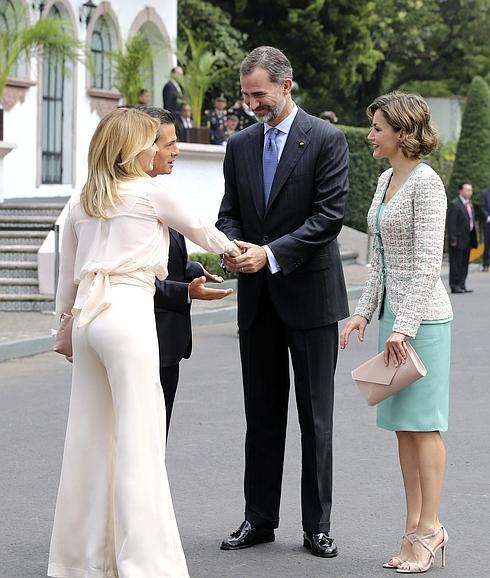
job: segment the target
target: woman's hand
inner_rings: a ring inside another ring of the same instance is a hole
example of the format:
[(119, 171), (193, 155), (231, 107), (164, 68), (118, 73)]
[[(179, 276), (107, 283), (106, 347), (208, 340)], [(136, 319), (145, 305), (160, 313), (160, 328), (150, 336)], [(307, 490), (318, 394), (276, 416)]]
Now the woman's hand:
[(364, 334), (367, 323), (367, 319), (360, 315), (354, 315), (348, 320), (341, 333), (340, 338), (340, 348), (343, 349), (348, 345), (350, 333), (354, 330), (358, 330), (359, 334), (358, 335), (359, 342), (364, 340)]
[(392, 360), (396, 368), (403, 363), (405, 363), (407, 354), (406, 353), (406, 337), (404, 333), (393, 332), (385, 342), (384, 355), (384, 362), (387, 367)]

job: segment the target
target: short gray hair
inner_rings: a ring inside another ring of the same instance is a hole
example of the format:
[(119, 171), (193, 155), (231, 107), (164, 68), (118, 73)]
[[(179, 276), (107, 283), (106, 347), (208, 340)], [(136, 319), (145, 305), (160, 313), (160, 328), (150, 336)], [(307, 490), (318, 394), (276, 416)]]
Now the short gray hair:
[(292, 67), (287, 57), (279, 49), (269, 46), (260, 46), (251, 51), (242, 62), (240, 68), (240, 75), (246, 76), (250, 74), (257, 68), (263, 68), (268, 72), (270, 81), (280, 85), (287, 79), (293, 79), (293, 72)]

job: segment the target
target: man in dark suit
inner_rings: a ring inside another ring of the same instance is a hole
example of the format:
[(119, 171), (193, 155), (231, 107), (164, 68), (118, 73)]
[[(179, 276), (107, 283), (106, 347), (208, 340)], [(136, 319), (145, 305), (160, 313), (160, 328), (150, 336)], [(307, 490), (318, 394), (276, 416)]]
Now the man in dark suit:
[(181, 86), (178, 82), (179, 77), (183, 76), (183, 69), (179, 66), (175, 66), (171, 71), (170, 78), (164, 86), (162, 94), (163, 102), (163, 106), (174, 115), (178, 114), (183, 95)]
[(188, 142), (187, 129), (193, 128), (192, 110), (190, 104), (183, 102), (180, 107), (178, 115), (175, 116), (175, 124), (177, 137), (180, 142)]
[(332, 497), (332, 423), (335, 371), (338, 348), (338, 321), (349, 315), (340, 255), (336, 239), (342, 227), (348, 189), (348, 149), (344, 135), (331, 124), (309, 115), (297, 107), (291, 97), (292, 69), (285, 55), (273, 47), (258, 47), (246, 57), (240, 68), (240, 80), (245, 101), (253, 110), (259, 122), (233, 136), (228, 143), (224, 162), (225, 190), (217, 226), (243, 250), (241, 257), (223, 259), (227, 269), (239, 272), (238, 311), (240, 346), (247, 427), (245, 450), (245, 522), (220, 545), (226, 550), (243, 548), (275, 539), (274, 530), (278, 525), (289, 393), (289, 352), (292, 360), (302, 446), (302, 506), (303, 544), (317, 556), (332, 557), (337, 555), (337, 546), (329, 534)]
[(473, 192), (472, 185), (468, 181), (460, 184), (458, 189), (459, 195), (450, 204), (448, 210), (447, 226), (449, 247), (449, 282), (452, 293), (468, 293), (473, 291), (466, 288), (466, 279), (468, 272), (469, 257), (471, 248), (477, 248), (477, 243), (475, 213), (471, 200)]
[(490, 264), (490, 187), (489, 187), (483, 191), (480, 196), (480, 207), (483, 221), (482, 225), (484, 233), (484, 251), (482, 263), (483, 269), (484, 272), (488, 272)]
[[(225, 297), (231, 293), (232, 289), (218, 289), (207, 287), (204, 282), (211, 281), (219, 283), (223, 281), (222, 277), (208, 273), (200, 263), (188, 261), (185, 237), (169, 227), (169, 236), (168, 277), (163, 281), (157, 279), (154, 299), (156, 323), (160, 354), (160, 378), (165, 398), (167, 436), (179, 377), (179, 363), (184, 358), (189, 358), (192, 347), (192, 336), (190, 310), (193, 299), (213, 300)], [(161, 122), (156, 142), (159, 150), (155, 156), (153, 170), (148, 173), (152, 177), (171, 174), (175, 160), (179, 153), (177, 142), (173, 115), (166, 110), (155, 107), (137, 107)]]

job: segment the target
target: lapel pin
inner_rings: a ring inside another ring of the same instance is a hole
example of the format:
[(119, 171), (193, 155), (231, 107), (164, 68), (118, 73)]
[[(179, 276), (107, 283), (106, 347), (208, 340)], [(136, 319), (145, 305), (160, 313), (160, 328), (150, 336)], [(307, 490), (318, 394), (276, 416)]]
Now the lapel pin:
[(298, 144), (301, 148), (302, 147), (305, 145), (305, 142), (303, 141), (299, 141)]

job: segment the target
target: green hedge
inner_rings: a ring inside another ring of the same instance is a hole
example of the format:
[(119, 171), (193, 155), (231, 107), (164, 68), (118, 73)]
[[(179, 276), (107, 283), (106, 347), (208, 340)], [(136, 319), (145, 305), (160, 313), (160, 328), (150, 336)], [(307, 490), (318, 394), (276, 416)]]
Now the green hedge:
[(372, 158), (372, 149), (367, 140), (368, 128), (344, 126), (338, 126), (345, 134), (349, 147), (350, 155), (349, 178), (349, 196), (344, 224), (360, 231), (367, 232), (367, 214), (377, 185), (378, 177), (389, 165), (386, 161), (378, 161)]
[(458, 193), (458, 185), (465, 180), (472, 183), (474, 191), (473, 200), (477, 202), (481, 191), (490, 185), (490, 88), (484, 79), (480, 77), (475, 77), (470, 86), (463, 116), (460, 138), (458, 142), (457, 150), (448, 193), (449, 198), (455, 198)]
[(196, 253), (198, 252), (189, 254), (189, 259), (201, 263), (206, 270), (210, 273), (221, 276), (225, 279), (232, 279), (238, 276), (234, 273), (223, 271), (220, 266), (220, 256), (212, 253)]

